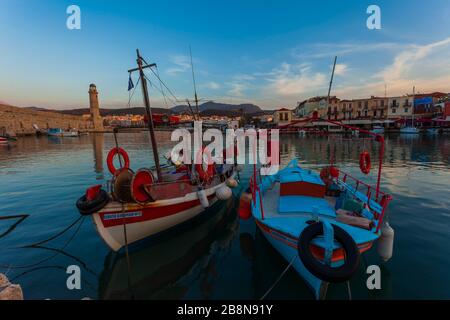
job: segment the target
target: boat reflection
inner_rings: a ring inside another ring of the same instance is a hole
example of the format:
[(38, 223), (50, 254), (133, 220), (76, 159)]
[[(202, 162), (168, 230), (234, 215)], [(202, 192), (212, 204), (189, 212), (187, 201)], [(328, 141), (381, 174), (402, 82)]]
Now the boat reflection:
[(230, 250), (230, 245), (235, 235), (238, 225), (236, 210), (236, 202), (233, 197), (226, 202), (220, 202), (208, 209), (200, 219), (189, 225), (185, 226), (156, 239), (151, 243), (130, 252), (129, 257), (131, 269), (128, 280), (128, 268), (126, 255), (122, 252), (118, 253), (111, 251), (107, 256), (104, 263), (104, 269), (100, 275), (99, 292), (99, 299), (127, 299), (131, 298), (138, 299), (180, 299), (185, 297), (189, 287), (186, 283), (194, 272), (198, 275), (194, 278), (200, 279), (200, 292), (203, 297), (208, 297), (213, 290), (211, 278), (215, 277), (216, 270), (214, 259), (218, 253)]

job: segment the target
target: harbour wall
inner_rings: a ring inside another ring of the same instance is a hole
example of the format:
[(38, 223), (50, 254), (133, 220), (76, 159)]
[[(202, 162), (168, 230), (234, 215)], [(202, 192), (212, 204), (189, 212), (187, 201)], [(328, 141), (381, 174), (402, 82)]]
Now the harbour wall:
[(94, 131), (94, 126), (91, 120), (84, 118), (81, 116), (61, 114), (62, 113), (47, 111), (41, 111), (5, 105), (0, 105), (0, 131), (4, 128), (7, 133), (20, 136), (25, 135), (31, 135), (36, 133), (33, 123), (43, 130), (50, 128), (75, 129), (83, 132), (90, 131)]

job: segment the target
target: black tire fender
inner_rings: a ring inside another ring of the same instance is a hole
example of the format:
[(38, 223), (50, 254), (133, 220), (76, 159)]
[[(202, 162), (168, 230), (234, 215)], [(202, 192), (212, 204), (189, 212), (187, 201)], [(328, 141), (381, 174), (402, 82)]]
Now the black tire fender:
[(108, 194), (105, 190), (100, 190), (100, 192), (96, 198), (90, 201), (86, 199), (88, 198), (84, 195), (80, 198), (77, 200), (76, 205), (81, 215), (91, 215), (105, 207), (110, 200), (110, 198)]
[(360, 253), (356, 243), (348, 233), (337, 225), (333, 224), (334, 236), (335, 240), (340, 243), (345, 253), (345, 260), (344, 264), (338, 267), (332, 267), (321, 262), (315, 258), (310, 249), (310, 245), (313, 239), (323, 234), (323, 223), (321, 222), (311, 224), (303, 230), (298, 241), (298, 253), (301, 260), (307, 269), (316, 277), (326, 282), (335, 283), (348, 281), (356, 272), (359, 266), (360, 258)]

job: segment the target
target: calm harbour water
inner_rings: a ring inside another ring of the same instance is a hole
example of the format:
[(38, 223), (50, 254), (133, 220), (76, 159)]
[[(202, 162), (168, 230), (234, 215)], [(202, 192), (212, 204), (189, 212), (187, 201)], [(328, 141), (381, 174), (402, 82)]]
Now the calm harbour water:
[[(97, 299), (123, 298), (156, 299), (259, 299), (288, 265), (257, 230), (253, 220), (243, 221), (238, 219), (236, 210), (237, 200), (211, 208), (207, 218), (191, 226), (138, 249), (131, 254), (131, 290), (128, 284), (126, 260), (125, 256), (111, 252), (98, 235), (90, 218), (86, 218), (61, 236), (34, 248), (19, 248), (55, 235), (80, 217), (74, 203), (85, 191), (87, 186), (103, 183), (110, 177), (105, 161), (107, 152), (113, 147), (113, 136), (99, 134), (72, 138), (29, 137), (21, 139), (12, 148), (0, 147), (0, 216), (23, 214), (31, 215), (0, 239), (0, 273), (6, 273), (12, 282), (21, 284), (26, 299), (79, 299), (86, 297)], [(351, 282), (353, 299), (450, 299), (450, 134), (434, 137), (408, 137), (393, 135), (386, 137), (386, 151), (382, 185), (394, 198), (389, 207), (389, 220), (395, 231), (394, 257), (387, 263), (382, 265), (374, 247), (365, 257), (358, 274)], [(335, 155), (337, 166), (360, 177), (357, 155), (364, 149), (369, 149), (374, 156), (377, 149), (371, 142), (360, 140), (343, 140), (341, 136), (301, 138), (294, 135), (281, 137), (281, 160), (284, 165), (296, 156), (304, 167), (317, 168), (328, 163), (330, 153)], [(151, 166), (151, 153), (146, 133), (120, 133), (118, 143), (128, 151), (133, 169)], [(312, 295), (296, 272), (290, 269), (269, 295), (268, 299), (313, 299)], [(382, 290), (368, 291), (365, 286), (366, 278), (365, 265), (380, 264), (382, 271)], [(66, 286), (66, 267), (74, 264), (79, 265), (82, 273), (82, 289), (70, 291)], [(347, 299), (346, 285), (336, 285), (330, 288), (328, 299)], [(172, 144), (169, 140), (169, 133), (157, 133), (161, 149), (168, 149)], [(4, 233), (17, 220), (0, 220), (0, 236)], [(246, 186), (251, 170), (248, 166), (241, 175), (242, 184)], [(369, 178), (375, 181), (374, 169)]]

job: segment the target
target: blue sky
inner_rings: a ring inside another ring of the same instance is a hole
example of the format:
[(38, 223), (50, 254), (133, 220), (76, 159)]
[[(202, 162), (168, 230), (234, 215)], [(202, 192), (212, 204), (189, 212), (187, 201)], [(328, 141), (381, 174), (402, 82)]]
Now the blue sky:
[[(135, 49), (139, 48), (147, 61), (156, 62), (161, 76), (179, 99), (192, 98), (193, 92), (189, 61), (189, 44), (193, 52), (199, 96), (205, 99), (236, 103), (250, 102), (271, 109), (281, 106), (294, 107), (296, 102), (314, 95), (326, 95), (333, 57), (338, 54), (338, 66), (333, 93), (342, 98), (353, 98), (384, 94), (386, 83), (388, 95), (398, 95), (411, 92), (414, 84), (419, 91), (436, 90), (450, 91), (450, 2), (445, 0), (411, 1), (170, 1), (118, 1), (0, 0), (0, 101), (21, 106), (37, 106), (62, 109), (88, 106), (87, 90), (90, 83), (95, 82), (99, 90), (102, 107), (126, 107), (128, 100), (127, 84), (128, 78), (127, 69), (135, 65)], [(76, 3), (81, 9), (82, 30), (67, 30), (66, 25), (66, 7)], [(375, 4), (381, 8), (382, 30), (370, 30), (366, 28), (367, 6)], [(159, 91), (151, 90), (151, 99), (154, 106), (166, 106)], [(143, 105), (138, 92), (132, 102), (133, 106)]]

